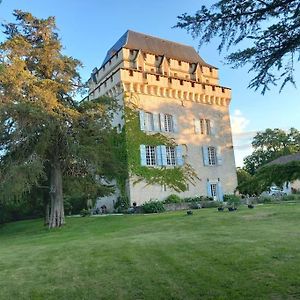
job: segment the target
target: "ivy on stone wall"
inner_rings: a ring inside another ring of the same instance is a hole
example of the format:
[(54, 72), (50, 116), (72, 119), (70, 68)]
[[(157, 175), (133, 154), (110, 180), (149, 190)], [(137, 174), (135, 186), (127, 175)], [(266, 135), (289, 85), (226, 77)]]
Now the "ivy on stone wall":
[[(168, 187), (173, 189), (178, 192), (186, 191), (188, 182), (194, 185), (197, 176), (193, 168), (187, 163), (180, 167), (169, 167), (163, 166), (147, 167), (141, 165), (140, 156), (140, 145), (145, 145), (156, 146), (161, 145), (172, 146), (176, 146), (175, 140), (168, 137), (160, 133), (148, 134), (140, 130), (139, 117), (139, 112), (137, 107), (129, 107), (127, 106), (124, 111), (125, 125), (117, 138), (119, 146), (117, 150), (121, 165), (127, 165), (127, 173), (136, 177), (135, 183), (143, 181), (150, 185), (153, 184), (165, 185)], [(125, 177), (117, 179), (123, 194), (125, 191), (125, 186), (124, 182), (128, 179), (128, 175)]]

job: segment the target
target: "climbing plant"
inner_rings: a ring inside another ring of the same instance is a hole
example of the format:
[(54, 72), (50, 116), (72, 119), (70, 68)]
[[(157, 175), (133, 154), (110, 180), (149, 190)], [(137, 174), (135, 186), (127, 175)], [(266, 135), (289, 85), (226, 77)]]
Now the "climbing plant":
[[(156, 146), (161, 145), (172, 146), (176, 146), (175, 140), (168, 137), (160, 133), (148, 134), (140, 130), (139, 117), (139, 112), (138, 107), (132, 105), (131, 107), (126, 106), (124, 110), (124, 116), (125, 124), (121, 133), (114, 138), (115, 144), (119, 144), (119, 147), (115, 147), (121, 164), (123, 165), (127, 165), (127, 174), (136, 178), (135, 183), (142, 181), (146, 181), (149, 185), (154, 184), (164, 185), (178, 192), (186, 191), (188, 182), (194, 185), (197, 176), (193, 168), (187, 163), (182, 166), (176, 166), (172, 167), (160, 166), (150, 167), (141, 165), (140, 154), (140, 145), (147, 145)], [(124, 172), (122, 177), (117, 179), (122, 192), (126, 191), (124, 183), (128, 177)]]

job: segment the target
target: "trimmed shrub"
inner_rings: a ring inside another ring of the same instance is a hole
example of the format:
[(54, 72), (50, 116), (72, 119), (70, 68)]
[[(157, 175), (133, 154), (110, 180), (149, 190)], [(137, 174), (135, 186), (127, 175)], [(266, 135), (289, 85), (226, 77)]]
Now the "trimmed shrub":
[(231, 206), (236, 207), (240, 205), (241, 204), (241, 200), (240, 197), (237, 196), (233, 194), (228, 194), (223, 196), (225, 197), (223, 199), (225, 203), (226, 201), (228, 205)]
[(162, 202), (166, 204), (177, 203), (181, 203), (182, 201), (182, 200), (178, 195), (172, 194), (168, 196), (168, 197)]
[(158, 201), (152, 201), (154, 200), (147, 202), (142, 205), (142, 211), (145, 213), (157, 213), (164, 212), (165, 210), (163, 203), (164, 202)]

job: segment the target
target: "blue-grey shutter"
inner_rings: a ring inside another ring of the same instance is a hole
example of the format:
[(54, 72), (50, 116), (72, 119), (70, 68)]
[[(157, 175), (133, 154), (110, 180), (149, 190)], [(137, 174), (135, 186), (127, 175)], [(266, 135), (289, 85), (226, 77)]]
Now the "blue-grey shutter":
[(165, 130), (164, 118), (164, 114), (162, 113), (158, 114), (160, 115), (160, 128), (163, 133)]
[(208, 197), (212, 197), (211, 190), (211, 186), (209, 181), (207, 181), (207, 195)]
[(153, 118), (154, 130), (155, 132), (159, 132), (160, 130), (159, 118), (159, 114), (155, 113), (153, 113)]
[(194, 119), (194, 121), (195, 133), (200, 133), (200, 120), (196, 119)]
[(217, 185), (218, 199), (219, 201), (223, 201), (223, 195), (222, 186), (220, 182), (219, 181)]
[(210, 120), (210, 125), (211, 135), (215, 135), (216, 134), (215, 125), (214, 121), (212, 120)]
[(217, 156), (217, 163), (218, 165), (222, 165), (222, 161), (223, 163), (222, 158), (222, 154), (221, 147), (217, 147), (217, 154), (216, 152)]
[(156, 151), (157, 165), (162, 166), (162, 157), (161, 146), (156, 146)]
[(177, 146), (176, 147), (176, 152), (177, 164), (178, 166), (182, 166), (184, 164), (183, 160), (182, 151), (182, 147), (183, 146), (179, 145)]
[(146, 146), (144, 145), (140, 145), (140, 152), (141, 164), (142, 166), (146, 166), (147, 165), (146, 162)]
[(162, 165), (165, 166), (167, 165), (167, 160), (166, 151), (166, 147), (165, 145), (161, 145), (160, 147), (161, 149)]
[(176, 116), (173, 115), (172, 117), (173, 125), (173, 132), (176, 132), (174, 133), (178, 132), (178, 125)]
[(209, 165), (208, 152), (208, 147), (204, 146), (202, 148), (203, 160), (204, 166), (208, 166)]
[(143, 131), (145, 131), (145, 116), (144, 111), (139, 111), (140, 125), (140, 129)]

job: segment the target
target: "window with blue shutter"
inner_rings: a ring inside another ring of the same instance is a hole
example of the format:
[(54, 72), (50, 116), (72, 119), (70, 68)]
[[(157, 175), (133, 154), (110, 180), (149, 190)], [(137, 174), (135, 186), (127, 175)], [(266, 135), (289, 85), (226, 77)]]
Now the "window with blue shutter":
[(153, 116), (153, 120), (154, 130), (155, 132), (159, 132), (160, 131), (160, 127), (159, 114), (154, 113)]
[(200, 120), (196, 119), (194, 119), (194, 123), (195, 133), (198, 133), (196, 134), (200, 133)]
[(207, 195), (208, 197), (212, 197), (211, 189), (211, 185), (209, 181), (207, 181)]
[(157, 156), (156, 154), (157, 161), (157, 165), (161, 166), (163, 165), (162, 160), (162, 155), (161, 146), (157, 146), (156, 148), (156, 152)]
[(145, 118), (144, 111), (139, 111), (140, 126), (140, 129), (143, 131), (145, 131)]
[(173, 115), (172, 117), (172, 121), (173, 125), (172, 123), (173, 127), (173, 130), (170, 130), (176, 133), (177, 131), (178, 133), (178, 125), (176, 116)]
[(140, 145), (140, 154), (141, 164), (142, 166), (146, 166), (147, 165), (146, 160), (146, 146), (144, 145)]
[(217, 189), (218, 199), (219, 201), (223, 201), (223, 194), (221, 182), (219, 181), (217, 185)]
[(182, 166), (184, 163), (182, 153), (182, 147), (183, 146), (180, 145), (176, 146), (176, 152), (177, 164), (178, 166)]
[(218, 165), (222, 165), (223, 162), (222, 155), (221, 147), (217, 147), (217, 163)]
[(162, 145), (160, 147), (161, 151), (162, 163), (163, 166), (167, 166), (167, 157), (166, 150), (166, 146)]
[(203, 162), (205, 166), (208, 166), (209, 164), (208, 151), (208, 147), (204, 146), (202, 148)]
[(165, 119), (164, 121), (165, 118), (163, 113), (161, 113), (159, 114), (160, 124), (160, 129), (163, 133), (165, 130)]
[(216, 134), (215, 125), (214, 121), (212, 120), (210, 120), (210, 133), (211, 135), (215, 135)]

